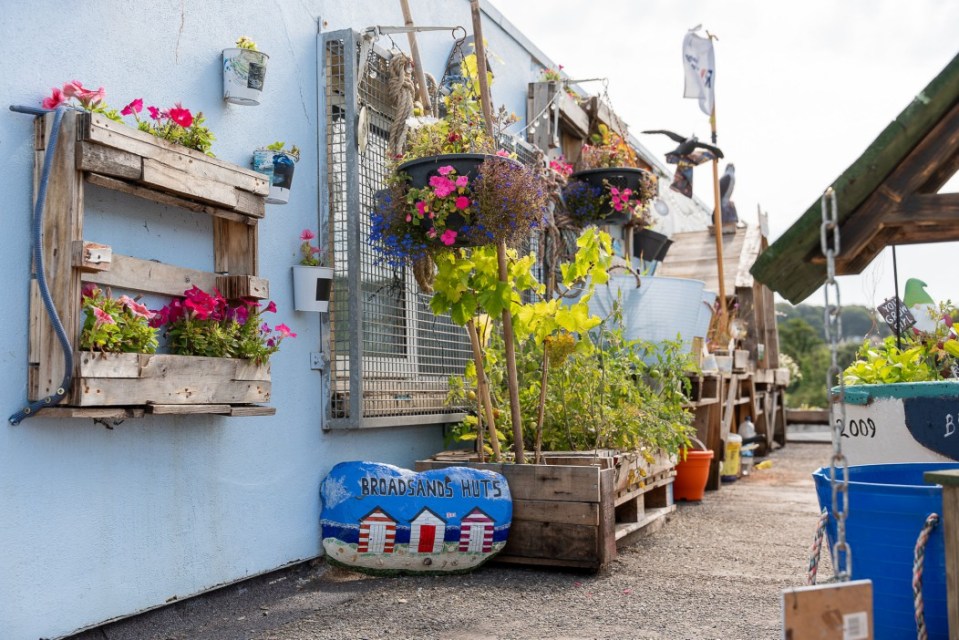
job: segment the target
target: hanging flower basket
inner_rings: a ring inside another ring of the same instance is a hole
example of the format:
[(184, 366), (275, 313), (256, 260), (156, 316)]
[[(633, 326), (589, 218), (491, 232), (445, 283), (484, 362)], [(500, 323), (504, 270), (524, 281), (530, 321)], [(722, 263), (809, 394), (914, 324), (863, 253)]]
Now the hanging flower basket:
[[(644, 206), (648, 199), (649, 185), (653, 180), (652, 174), (641, 168), (619, 167), (588, 169), (573, 173), (569, 179), (570, 184), (566, 191), (567, 198), (580, 194), (597, 199), (590, 214), (596, 217), (586, 222), (601, 222), (605, 224), (625, 224), (634, 218), (635, 201), (639, 201), (640, 206)], [(574, 217), (578, 217), (573, 210)]]
[(442, 250), (486, 245), (503, 241), (511, 245), (525, 238), (531, 229), (542, 224), (547, 211), (547, 200), (540, 178), (534, 169), (508, 157), (476, 153), (430, 155), (408, 161), (396, 167), (390, 187), (377, 194), (376, 207), (372, 214), (371, 241), (386, 263), (396, 266), (413, 263)]
[(332, 267), (296, 265), (292, 267), (294, 284), (294, 306), (297, 311), (306, 311), (324, 313), (328, 312), (328, 308), (334, 272)]
[(251, 106), (259, 104), (265, 79), (268, 54), (244, 48), (229, 48), (223, 50), (222, 58), (223, 66), (223, 86), (224, 98), (228, 103)]

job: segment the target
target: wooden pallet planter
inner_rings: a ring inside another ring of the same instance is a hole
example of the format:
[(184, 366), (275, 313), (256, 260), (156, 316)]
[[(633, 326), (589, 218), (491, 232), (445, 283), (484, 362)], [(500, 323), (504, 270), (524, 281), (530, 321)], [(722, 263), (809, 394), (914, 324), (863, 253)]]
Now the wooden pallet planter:
[(507, 545), (496, 561), (514, 564), (600, 570), (615, 558), (617, 540), (662, 518), (674, 510), (671, 487), (675, 470), (667, 460), (657, 460), (651, 464), (638, 454), (618, 456), (610, 452), (560, 452), (546, 454), (546, 464), (479, 463), (460, 456), (438, 455), (439, 460), (418, 461), (415, 468), (420, 471), (457, 465), (488, 469), (501, 473), (507, 478), (513, 500), (513, 520)]
[[(54, 303), (72, 345), (78, 344), (82, 321), (81, 288), (87, 282), (115, 289), (177, 297), (194, 285), (210, 292), (215, 286), (228, 298), (268, 298), (269, 282), (258, 276), (258, 221), (264, 217), (269, 184), (264, 175), (163, 140), (94, 113), (65, 113), (50, 176), (43, 231), (46, 276)], [(44, 416), (108, 418), (137, 417), (146, 414), (214, 413), (224, 415), (271, 415), (275, 410), (254, 404), (270, 400), (270, 367), (256, 367), (243, 360), (150, 354), (97, 354), (77, 352), (74, 358), (74, 382), (65, 402), (44, 412)], [(213, 218), (213, 270), (197, 270), (114, 252), (111, 246), (84, 237), (84, 187), (88, 183)], [(65, 360), (34, 281), (31, 293), (28, 394), (32, 401), (54, 394), (63, 377)], [(52, 114), (36, 120), (35, 169), (34, 188), (36, 192), (53, 121)]]

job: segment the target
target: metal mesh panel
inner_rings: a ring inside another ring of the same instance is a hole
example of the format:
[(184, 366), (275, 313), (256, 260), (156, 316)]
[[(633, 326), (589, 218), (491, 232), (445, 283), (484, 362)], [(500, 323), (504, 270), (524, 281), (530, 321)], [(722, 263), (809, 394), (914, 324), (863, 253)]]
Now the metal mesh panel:
[[(370, 216), (377, 190), (385, 188), (388, 171), (387, 142), (394, 111), (388, 95), (387, 54), (372, 48), (367, 59), (357, 62), (358, 41), (352, 30), (323, 34), (324, 79), (323, 102), (325, 106), (327, 189), (329, 236), (336, 271), (331, 306), (331, 401), (329, 427), (363, 427), (459, 421), (466, 407), (447, 405), (448, 377), (462, 374), (471, 354), (466, 330), (453, 324), (448, 317), (434, 315), (429, 307), (429, 298), (420, 293), (408, 269), (395, 269), (379, 264), (369, 244)], [(366, 120), (364, 131), (358, 133), (357, 120)], [(362, 151), (358, 147), (358, 137), (366, 139)]]

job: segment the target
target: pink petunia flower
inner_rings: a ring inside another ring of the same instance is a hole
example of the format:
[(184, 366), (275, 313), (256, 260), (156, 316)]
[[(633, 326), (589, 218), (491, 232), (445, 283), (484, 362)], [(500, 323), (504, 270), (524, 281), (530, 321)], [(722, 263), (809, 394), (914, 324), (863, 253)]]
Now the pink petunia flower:
[(119, 298), (119, 302), (128, 308), (134, 315), (149, 319), (153, 317), (154, 313), (151, 311), (144, 305), (137, 302), (128, 296), (124, 295)]
[(193, 122), (193, 117), (190, 111), (182, 107), (180, 103), (176, 103), (175, 107), (170, 109), (169, 113), (170, 117), (175, 123), (184, 128), (189, 128)]
[(467, 209), (470, 205), (470, 199), (465, 196), (460, 196), (456, 198), (454, 205), (457, 209), (462, 210)]
[(457, 176), (455, 183), (457, 187), (464, 187), (468, 186), (469, 182), (469, 178), (466, 176)]
[(77, 91), (76, 97), (85, 107), (94, 106), (101, 102), (105, 99), (105, 89), (101, 87), (96, 90), (91, 90)]
[(76, 97), (80, 93), (88, 91), (79, 80), (73, 80), (72, 81), (63, 85), (63, 94), (70, 98)]
[(443, 233), (440, 238), (442, 243), (447, 246), (452, 246), (454, 243), (458, 234), (457, 232), (451, 229), (446, 229)]
[(42, 107), (45, 109), (54, 109), (60, 105), (67, 102), (67, 97), (59, 88), (52, 88), (51, 96), (42, 100)]
[(309, 241), (315, 238), (317, 236), (309, 229), (305, 229), (301, 232), (300, 239), (304, 241)]
[(143, 101), (141, 98), (137, 98), (124, 107), (121, 111), (121, 115), (127, 116), (133, 114), (138, 114), (142, 111), (143, 105)]
[(424, 216), (429, 210), (428, 207), (424, 201), (417, 201), (415, 206), (417, 210), (420, 217)]
[(432, 239), (436, 237), (436, 232), (435, 228), (430, 228), (427, 232), (427, 236)]
[(265, 312), (276, 313), (277, 309), (277, 307), (274, 301), (270, 301), (266, 308), (264, 310)]
[(439, 176), (432, 176), (429, 182), (430, 186), (434, 188), (434, 194), (440, 198), (444, 198), (450, 195), (454, 191), (456, 187), (454, 182), (447, 178)]
[(98, 307), (92, 307), (94, 313), (95, 319), (95, 324), (98, 326), (106, 324), (116, 324), (116, 323), (112, 316)]
[(438, 169), (438, 173), (442, 176), (446, 176), (450, 173), (454, 171), (453, 167), (448, 165), (448, 166), (441, 167)]
[(157, 107), (153, 106), (148, 106), (148, 111), (151, 119), (156, 120), (160, 120), (160, 111)]
[(276, 325), (275, 329), (285, 338), (294, 338), (298, 335), (292, 331), (287, 325), (281, 323), (281, 324)]
[(502, 157), (506, 157), (506, 158), (510, 157), (510, 153), (505, 150), (501, 149), (497, 150), (495, 155)]

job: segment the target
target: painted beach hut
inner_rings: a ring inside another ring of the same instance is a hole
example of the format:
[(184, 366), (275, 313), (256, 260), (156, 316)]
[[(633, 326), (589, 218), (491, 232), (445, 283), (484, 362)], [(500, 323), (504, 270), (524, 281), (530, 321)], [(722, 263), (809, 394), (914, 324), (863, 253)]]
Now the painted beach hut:
[(396, 521), (380, 508), (376, 508), (361, 520), (358, 547), (358, 553), (392, 553), (394, 549), (396, 536)]
[(492, 518), (478, 508), (474, 508), (462, 521), (459, 548), (460, 552), (477, 552), (488, 553), (492, 551), (494, 524)]
[(411, 522), (411, 534), (409, 548), (411, 553), (437, 553), (442, 551), (445, 533), (446, 522), (430, 509), (424, 507)]

